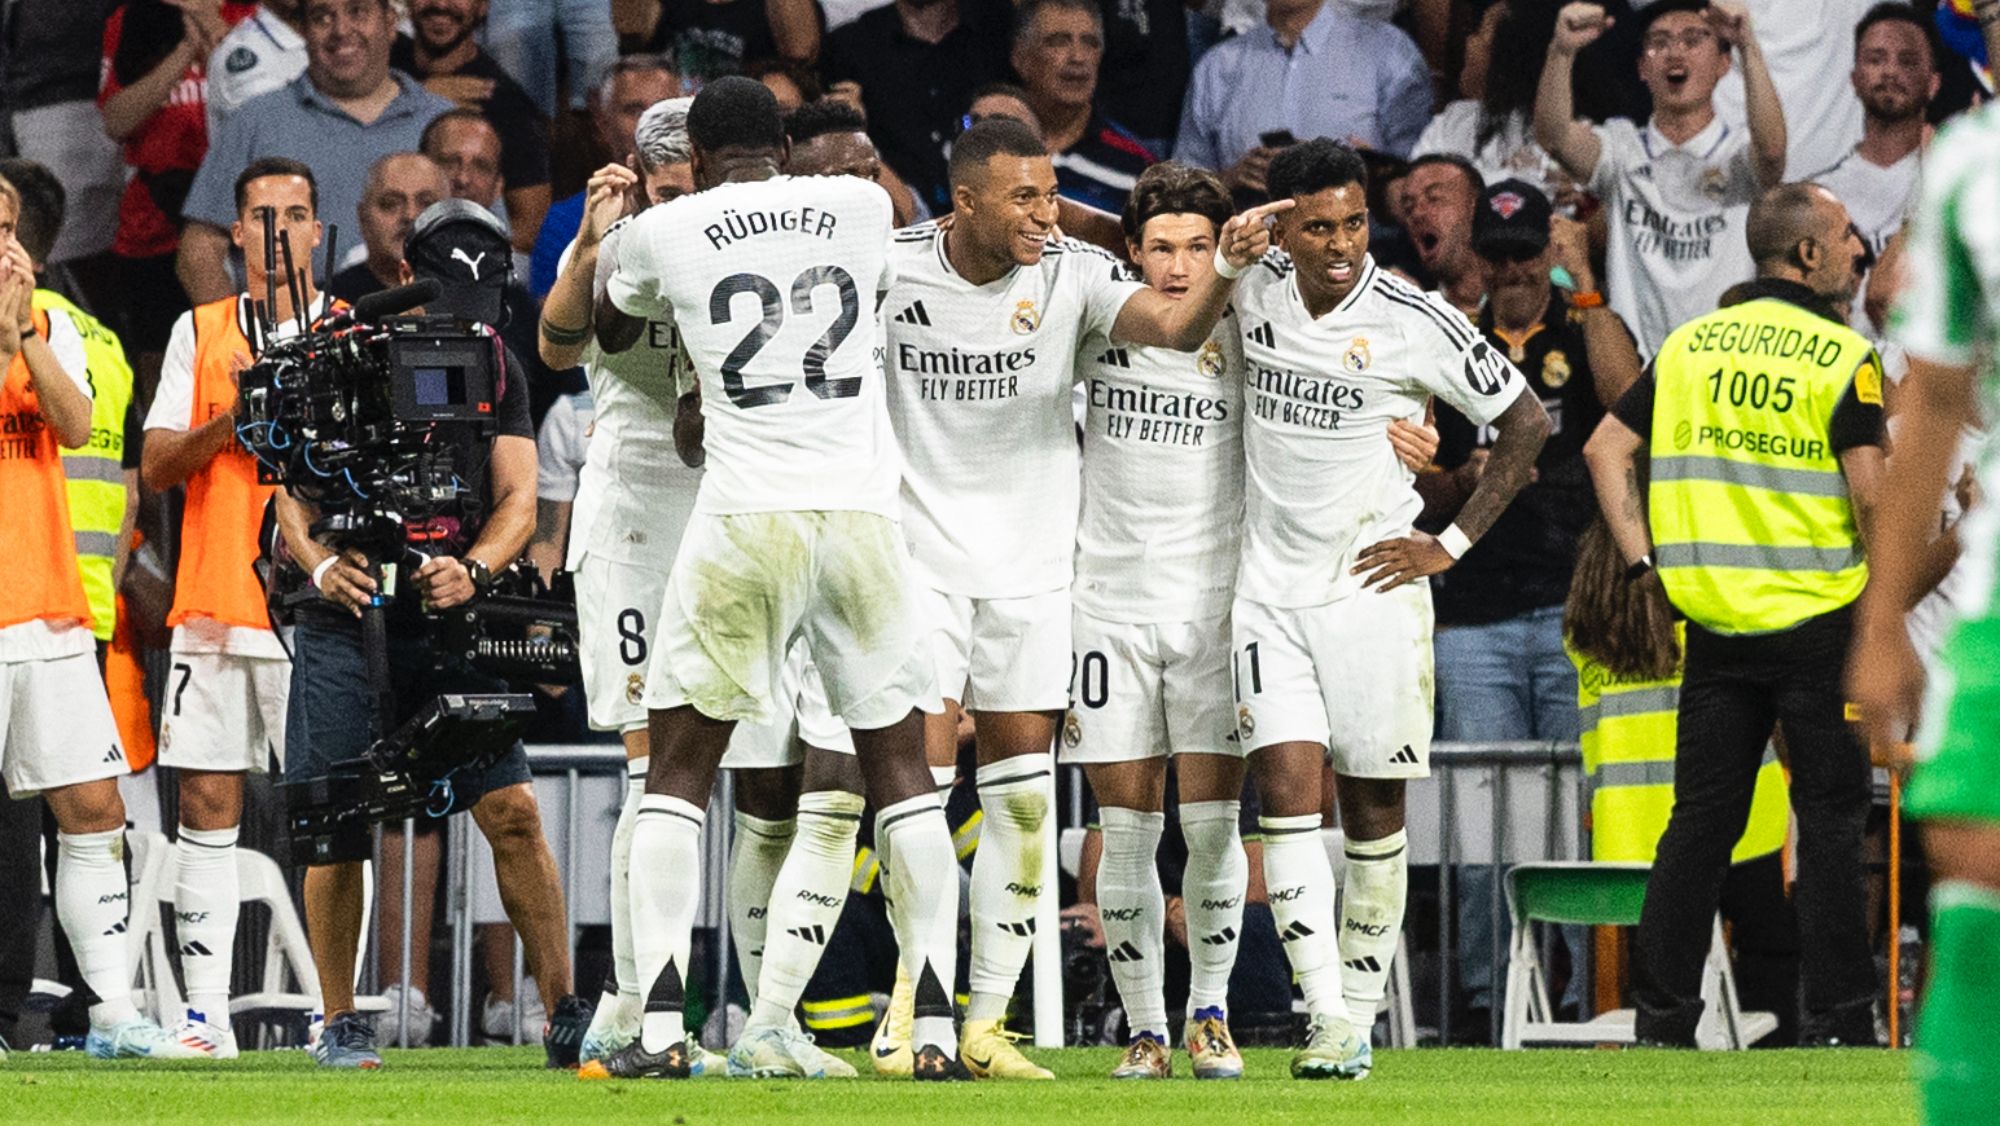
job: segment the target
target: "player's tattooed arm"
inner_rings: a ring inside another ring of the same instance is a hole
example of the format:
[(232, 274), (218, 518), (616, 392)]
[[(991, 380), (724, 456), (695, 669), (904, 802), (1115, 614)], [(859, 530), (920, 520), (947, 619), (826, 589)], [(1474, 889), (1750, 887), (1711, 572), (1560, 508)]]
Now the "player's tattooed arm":
[[(1492, 423), (1497, 435), (1477, 485), (1460, 509), (1453, 526), (1475, 543), (1492, 525), (1530, 479), (1536, 459), (1553, 426), (1538, 396), (1524, 387), (1509, 406)], [(1457, 560), (1441, 538), (1413, 530), (1409, 535), (1376, 543), (1360, 551), (1351, 573), (1365, 574), (1364, 585), (1384, 591), (1448, 570)]]
[(1587, 442), (1584, 453), (1601, 510), (1624, 560), (1631, 564), (1650, 554), (1652, 546), (1637, 469), (1637, 461), (1645, 439), (1614, 414), (1607, 414)]

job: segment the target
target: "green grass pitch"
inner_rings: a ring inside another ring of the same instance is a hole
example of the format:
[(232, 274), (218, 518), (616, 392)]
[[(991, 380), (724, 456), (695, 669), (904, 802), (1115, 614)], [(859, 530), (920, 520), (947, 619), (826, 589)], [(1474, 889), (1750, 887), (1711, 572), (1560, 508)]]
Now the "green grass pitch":
[(1645, 1123), (1864, 1124), (1915, 1121), (1907, 1053), (1855, 1050), (1688, 1053), (1648, 1050), (1384, 1051), (1371, 1078), (1361, 1083), (1298, 1083), (1286, 1077), (1287, 1052), (1247, 1050), (1245, 1081), (1116, 1083), (1102, 1078), (1118, 1057), (1112, 1048), (1029, 1052), (1060, 1075), (1057, 1083), (978, 1083), (937, 1087), (875, 1080), (792, 1082), (712, 1079), (680, 1082), (587, 1082), (539, 1069), (539, 1048), (387, 1051), (385, 1070), (371, 1074), (320, 1073), (302, 1052), (252, 1053), (229, 1065), (101, 1063), (68, 1053), (58, 1056), (17, 1052), (0, 1067), (0, 1123), (288, 1122), (311, 1126), (369, 1122), (533, 1122), (585, 1126), (630, 1121), (662, 1126), (732, 1126), (782, 1121), (807, 1126), (894, 1126), (1143, 1123), (1147, 1126), (1261, 1126), (1268, 1123), (1336, 1124), (1467, 1123), (1496, 1126), (1542, 1123), (1617, 1126)]

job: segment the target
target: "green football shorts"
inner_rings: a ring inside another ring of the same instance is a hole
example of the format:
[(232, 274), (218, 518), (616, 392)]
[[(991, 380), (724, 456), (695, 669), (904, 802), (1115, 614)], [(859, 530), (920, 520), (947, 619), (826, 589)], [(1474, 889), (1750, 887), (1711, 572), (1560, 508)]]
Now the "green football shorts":
[(1907, 810), (1912, 816), (1929, 820), (2000, 820), (2000, 617), (1969, 619), (1954, 627), (1934, 670), (1920, 728), (1916, 765), (1907, 793)]

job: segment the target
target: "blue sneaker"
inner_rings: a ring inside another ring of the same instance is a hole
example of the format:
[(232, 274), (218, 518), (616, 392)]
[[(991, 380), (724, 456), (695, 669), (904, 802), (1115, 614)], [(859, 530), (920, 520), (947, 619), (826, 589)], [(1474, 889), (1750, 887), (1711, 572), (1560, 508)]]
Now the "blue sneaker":
[(356, 1012), (349, 1011), (337, 1015), (327, 1021), (311, 1051), (316, 1064), (322, 1067), (361, 1070), (376, 1070), (382, 1068), (382, 1059), (375, 1049), (374, 1030)]
[(209, 1059), (206, 1053), (184, 1045), (151, 1021), (136, 1018), (108, 1028), (91, 1027), (85, 1042), (85, 1050), (90, 1057), (98, 1059), (142, 1058), (149, 1059)]

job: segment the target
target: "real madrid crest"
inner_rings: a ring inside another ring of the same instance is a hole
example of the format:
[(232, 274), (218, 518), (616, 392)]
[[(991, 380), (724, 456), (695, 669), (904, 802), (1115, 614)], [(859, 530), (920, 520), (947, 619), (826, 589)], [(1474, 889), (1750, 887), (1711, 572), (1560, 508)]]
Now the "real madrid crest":
[(1238, 728), (1242, 735), (1246, 737), (1251, 735), (1254, 731), (1255, 725), (1254, 719), (1247, 705), (1239, 705), (1238, 712)]
[(1204, 342), (1197, 356), (1197, 366), (1200, 374), (1209, 378), (1220, 378), (1223, 373), (1225, 365), (1222, 347), (1217, 341), (1212, 339)]
[(625, 690), (626, 698), (630, 704), (637, 706), (642, 703), (644, 684), (643, 676), (638, 672), (629, 673)]
[(1573, 371), (1565, 353), (1560, 350), (1551, 350), (1545, 357), (1540, 373), (1543, 384), (1551, 390), (1561, 389), (1569, 380)]
[(1066, 712), (1063, 733), (1063, 740), (1066, 747), (1075, 748), (1080, 744), (1082, 736), (1080, 723), (1074, 710)]
[(1343, 358), (1343, 364), (1348, 371), (1358, 373), (1367, 369), (1372, 360), (1369, 343), (1365, 337), (1355, 336)]
[(1011, 325), (1014, 332), (1020, 335), (1031, 335), (1039, 329), (1040, 315), (1032, 300), (1020, 300), (1011, 318)]
[(1718, 166), (1712, 166), (1703, 170), (1700, 185), (1700, 192), (1711, 200), (1719, 201), (1726, 195), (1728, 182), (1725, 170)]

